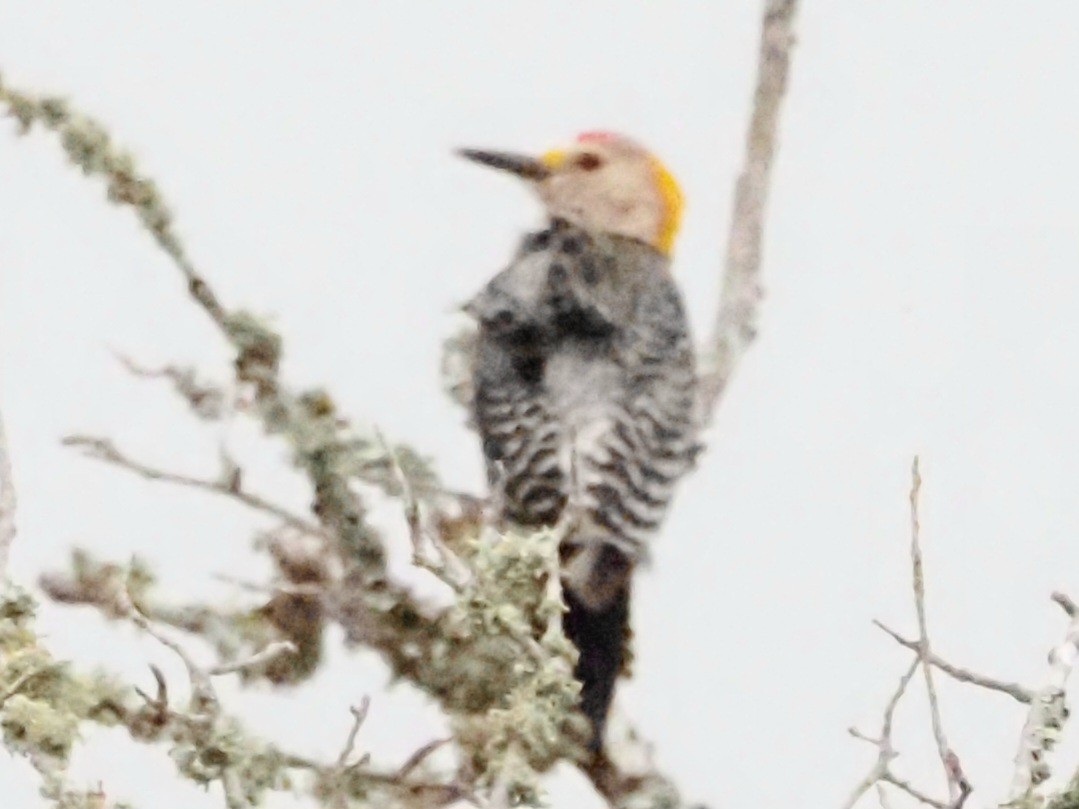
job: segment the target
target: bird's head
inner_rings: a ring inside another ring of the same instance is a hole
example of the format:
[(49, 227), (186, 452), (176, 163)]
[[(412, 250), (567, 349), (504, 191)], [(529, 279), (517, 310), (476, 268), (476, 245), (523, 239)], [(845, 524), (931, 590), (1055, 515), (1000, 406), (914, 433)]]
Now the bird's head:
[(670, 254), (681, 217), (683, 198), (677, 182), (661, 161), (637, 143), (621, 135), (605, 132), (585, 132), (567, 147), (550, 150), (537, 157), (495, 151), (462, 149), (460, 155), (481, 164), (511, 172), (531, 184), (551, 217), (561, 219), (594, 232), (620, 235), (646, 243), (665, 254)]

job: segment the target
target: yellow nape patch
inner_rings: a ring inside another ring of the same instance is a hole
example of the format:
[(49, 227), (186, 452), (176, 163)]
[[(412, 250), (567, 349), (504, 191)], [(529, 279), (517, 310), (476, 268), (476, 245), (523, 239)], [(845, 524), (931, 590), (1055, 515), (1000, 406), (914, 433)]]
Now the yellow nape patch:
[(684, 206), (684, 200), (680, 187), (672, 174), (658, 158), (652, 157), (652, 162), (656, 183), (660, 196), (662, 211), (655, 244), (658, 249), (665, 253), (670, 253), (673, 247), (674, 240), (680, 225), (682, 213)]

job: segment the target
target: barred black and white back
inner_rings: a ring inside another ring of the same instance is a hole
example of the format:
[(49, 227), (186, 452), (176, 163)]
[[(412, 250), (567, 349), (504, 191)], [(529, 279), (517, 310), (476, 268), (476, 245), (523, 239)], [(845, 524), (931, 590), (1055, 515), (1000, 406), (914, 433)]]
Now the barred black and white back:
[(574, 527), (560, 548), (567, 605), (565, 631), (581, 652), (576, 674), (583, 684), (582, 708), (592, 721), (597, 747), (623, 656), (623, 635), (627, 632), (629, 576), (661, 524), (678, 479), (691, 467), (695, 444), (694, 405), (696, 382), (694, 357), (681, 297), (669, 271), (668, 257), (649, 245), (621, 236), (595, 235), (556, 219), (547, 230), (526, 237), (514, 261), (465, 308), (480, 322), (474, 377), (474, 412), (493, 484), (502, 487), (503, 518), (521, 525), (548, 526), (567, 516)]

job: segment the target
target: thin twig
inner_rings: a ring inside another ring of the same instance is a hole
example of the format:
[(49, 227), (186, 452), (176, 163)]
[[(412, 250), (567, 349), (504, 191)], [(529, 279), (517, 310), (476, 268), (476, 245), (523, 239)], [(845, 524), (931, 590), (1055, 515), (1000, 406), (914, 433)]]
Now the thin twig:
[(168, 714), (168, 691), (167, 682), (161, 670), (156, 666), (151, 664), (150, 668), (155, 680), (157, 691), (155, 696), (151, 697), (138, 686), (134, 687), (135, 692), (151, 707), (155, 709), (159, 715), (164, 716)]
[(131, 375), (145, 379), (165, 379), (171, 382), (175, 391), (184, 399), (198, 418), (206, 420), (220, 419), (228, 409), (233, 407), (222, 388), (199, 382), (193, 370), (169, 364), (159, 368), (150, 368), (142, 365), (120, 352), (113, 351), (114, 356)]
[[(908, 782), (898, 778), (887, 769), (881, 774), (880, 781), (892, 785), (924, 804), (939, 809), (952, 809), (952, 804), (937, 800), (927, 795), (914, 787)], [(955, 809), (961, 809), (961, 805), (953, 807)]]
[(363, 755), (355, 762), (350, 763), (358, 734), (366, 719), (370, 706), (370, 696), (364, 695), (359, 706), (350, 706), (349, 711), (353, 720), (344, 745), (337, 759), (336, 763), (329, 771), (329, 777), (332, 784), (332, 803), (336, 809), (347, 809), (349, 803), (345, 788), (344, 779), (349, 773), (366, 764), (370, 758), (368, 754)]
[[(420, 505), (413, 488), (401, 465), (397, 454), (385, 439), (381, 432), (376, 430), (375, 435), (388, 459), (393, 474), (401, 490), (404, 513), (413, 550), (412, 561), (414, 565), (430, 572), (453, 590), (459, 592), (463, 586), (462, 576), (467, 575), (467, 571), (464, 565), (460, 563), (448, 548), (434, 536), (424, 530), (423, 521)], [(429, 559), (424, 546), (429, 544), (439, 554), (439, 563)]]
[(129, 616), (133, 623), (160, 643), (174, 652), (184, 665), (190, 680), (192, 702), (198, 712), (208, 719), (212, 718), (219, 710), (220, 703), (208, 672), (196, 664), (180, 644), (164, 635), (155, 628), (149, 618), (132, 598), (126, 586), (117, 596), (120, 609)]
[(1074, 619), (1079, 615), (1079, 608), (1069, 596), (1058, 591), (1051, 594), (1051, 600), (1062, 608), (1068, 617)]
[(219, 665), (208, 669), (207, 673), (211, 676), (219, 676), (234, 673), (238, 673), (263, 666), (278, 657), (285, 654), (295, 654), (298, 650), (296, 645), (290, 641), (274, 641), (261, 650), (245, 659)]
[(350, 765), (349, 761), (353, 752), (358, 734), (367, 717), (370, 706), (370, 696), (364, 695), (359, 706), (350, 706), (349, 711), (354, 719), (341, 752), (337, 760), (337, 765), (342, 771), (356, 765)]
[(883, 779), (889, 771), (890, 763), (896, 757), (891, 738), (894, 713), (918, 667), (919, 661), (915, 659), (900, 679), (897, 687), (885, 708), (882, 721), (880, 736), (875, 739), (864, 734), (852, 727), (849, 731), (851, 735), (874, 745), (878, 751), (877, 758), (867, 774), (852, 791), (847, 800), (843, 805), (843, 809), (852, 809), (866, 792)]
[(63, 438), (62, 445), (81, 449), (87, 457), (117, 466), (148, 480), (163, 482), (211, 492), (231, 498), (254, 510), (273, 516), (294, 529), (309, 534), (330, 538), (329, 532), (324, 528), (264, 498), (246, 491), (239, 487), (236, 474), (225, 475), (216, 480), (198, 478), (166, 471), (135, 460), (124, 454), (108, 438), (78, 435)]
[[(1032, 691), (1018, 684), (995, 679), (952, 664), (930, 650), (928, 657), (931, 664), (957, 681), (972, 684), (1008, 695), (1020, 703), (1029, 704), (1033, 697)], [(905, 637), (878, 620), (874, 620), (873, 624), (894, 639), (898, 644), (917, 653), (921, 651), (918, 642)]]
[(279, 584), (273, 583), (265, 584), (246, 580), (226, 574), (214, 573), (211, 577), (215, 580), (228, 584), (244, 591), (264, 595), (281, 595), (315, 597), (322, 597), (326, 595), (327, 589), (324, 584)]
[(699, 417), (702, 428), (710, 422), (717, 404), (738, 362), (755, 338), (759, 303), (762, 297), (760, 278), (764, 217), (776, 147), (781, 105), (788, 79), (791, 52), (794, 42), (793, 23), (798, 4), (797, 0), (768, 0), (761, 32), (757, 78), (752, 115), (747, 135), (744, 166), (735, 186), (734, 208), (729, 234), (719, 307), (708, 349), (703, 355), (704, 367), (701, 377)]
[(932, 673), (930, 642), (928, 634), (925, 600), (924, 570), (920, 542), (919, 498), (921, 482), (919, 460), (916, 455), (912, 464), (912, 483), (909, 497), (910, 501), (912, 582), (919, 633), (917, 649), (925, 679), (933, 733), (940, 759), (946, 774), (950, 798), (953, 803), (959, 800), (961, 789), (956, 767), (950, 764), (955, 755), (948, 746), (941, 717), (938, 698)]
[(397, 773), (397, 777), (403, 780), (409, 776), (416, 768), (432, 754), (447, 744), (453, 741), (452, 738), (443, 738), (434, 740), (426, 744), (413, 753), (404, 763)]
[(7, 570), (11, 546), (14, 541), (16, 534), (15, 514), (17, 505), (17, 501), (13, 478), (13, 472), (2, 418), (0, 418), (0, 586), (6, 581), (8, 575)]

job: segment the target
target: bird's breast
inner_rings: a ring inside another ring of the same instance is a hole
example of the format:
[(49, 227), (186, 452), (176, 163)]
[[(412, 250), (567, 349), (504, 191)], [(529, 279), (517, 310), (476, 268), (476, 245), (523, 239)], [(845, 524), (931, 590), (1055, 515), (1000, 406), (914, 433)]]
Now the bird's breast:
[(617, 420), (619, 393), (622, 383), (621, 370), (611, 358), (586, 351), (568, 348), (556, 352), (548, 359), (544, 381), (550, 405), (558, 417), (560, 429), (558, 458), (561, 468), (570, 472), (571, 480), (578, 477), (576, 470), (584, 459), (599, 458), (604, 451), (602, 441)]
[(555, 351), (547, 360), (544, 377), (544, 382), (552, 405), (568, 425), (606, 414), (614, 401), (622, 380), (621, 369), (608, 355), (571, 347)]

